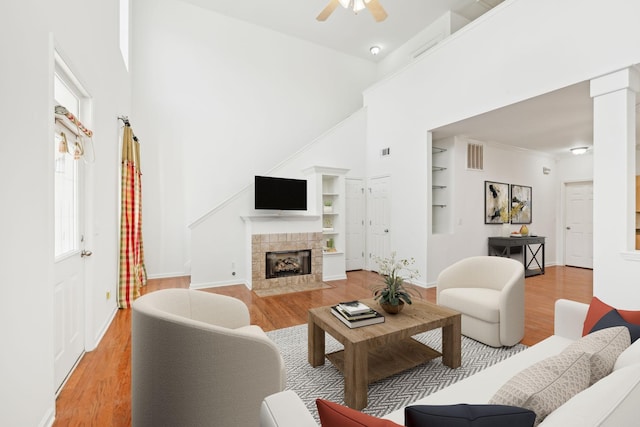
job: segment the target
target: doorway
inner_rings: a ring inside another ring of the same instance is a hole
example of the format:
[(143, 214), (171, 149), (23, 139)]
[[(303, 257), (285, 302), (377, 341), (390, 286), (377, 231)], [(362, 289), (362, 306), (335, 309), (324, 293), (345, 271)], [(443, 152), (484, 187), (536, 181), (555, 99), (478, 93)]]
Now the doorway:
[(583, 182), (565, 183), (565, 221), (564, 225), (565, 255), (565, 265), (593, 269), (593, 181)]
[(389, 175), (370, 179), (369, 196), (367, 199), (368, 221), (368, 249), (369, 254), (368, 259), (369, 269), (375, 271), (377, 270), (376, 258), (386, 258), (390, 256), (391, 239), (390, 218), (391, 214), (390, 203), (391, 195), (390, 186), (391, 178)]
[(83, 136), (79, 127), (69, 120), (66, 114), (70, 113), (75, 117), (88, 117), (89, 107), (88, 95), (56, 52), (55, 56), (54, 91), (54, 106), (64, 106), (55, 114), (52, 157), (54, 177), (54, 246), (53, 281), (54, 371), (54, 383), (57, 394), (85, 351), (85, 285), (86, 281), (85, 260), (92, 253), (85, 250), (85, 214), (86, 198), (85, 175), (87, 166), (84, 161), (85, 157), (80, 152)]
[(346, 235), (346, 242), (345, 246), (346, 254), (346, 271), (360, 270), (365, 267), (365, 214), (366, 204), (363, 179), (346, 178), (346, 205), (345, 209), (346, 217), (345, 225)]

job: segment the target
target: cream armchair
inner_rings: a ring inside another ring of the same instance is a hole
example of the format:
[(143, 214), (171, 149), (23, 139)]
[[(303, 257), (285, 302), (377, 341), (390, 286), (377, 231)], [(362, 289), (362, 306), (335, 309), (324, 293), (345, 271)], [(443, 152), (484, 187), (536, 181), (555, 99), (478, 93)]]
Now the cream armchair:
[(443, 270), (437, 280), (437, 301), (440, 305), (451, 308), (462, 313), (462, 334), (493, 347), (512, 346), (518, 343), (524, 336), (524, 267), (520, 262), (509, 258), (490, 256), (477, 256), (461, 260)]
[(136, 300), (132, 306), (132, 423), (134, 427), (161, 426), (258, 426), (261, 402), (266, 396), (284, 390), (286, 383), (284, 363), (278, 349), (259, 327), (249, 325), (249, 314), (246, 304), (232, 297), (185, 289), (166, 289), (147, 294)]

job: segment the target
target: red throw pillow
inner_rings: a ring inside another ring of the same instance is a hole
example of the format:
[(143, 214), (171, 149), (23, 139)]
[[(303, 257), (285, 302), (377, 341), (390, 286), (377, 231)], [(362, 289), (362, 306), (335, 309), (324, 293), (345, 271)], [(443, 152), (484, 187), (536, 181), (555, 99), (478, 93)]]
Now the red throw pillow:
[(322, 427), (401, 427), (400, 425), (388, 420), (378, 418), (368, 415), (356, 410), (322, 399), (316, 399), (316, 403)]
[[(594, 296), (590, 304), (587, 315), (584, 322), (583, 331), (582, 335), (584, 336), (588, 334), (599, 320), (606, 314), (615, 309), (615, 308), (601, 301), (601, 300)], [(632, 324), (640, 325), (640, 311), (622, 310), (617, 310), (623, 319)]]

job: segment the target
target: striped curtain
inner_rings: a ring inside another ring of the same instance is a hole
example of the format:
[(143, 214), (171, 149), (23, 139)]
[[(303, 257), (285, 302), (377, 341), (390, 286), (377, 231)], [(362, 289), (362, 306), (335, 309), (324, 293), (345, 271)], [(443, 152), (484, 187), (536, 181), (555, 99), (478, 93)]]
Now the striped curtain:
[(121, 223), (118, 304), (119, 308), (129, 308), (135, 299), (140, 296), (140, 288), (146, 284), (147, 277), (144, 262), (144, 256), (142, 234), (142, 202), (140, 156), (140, 144), (134, 136), (130, 126), (125, 124), (123, 136), (121, 179)]

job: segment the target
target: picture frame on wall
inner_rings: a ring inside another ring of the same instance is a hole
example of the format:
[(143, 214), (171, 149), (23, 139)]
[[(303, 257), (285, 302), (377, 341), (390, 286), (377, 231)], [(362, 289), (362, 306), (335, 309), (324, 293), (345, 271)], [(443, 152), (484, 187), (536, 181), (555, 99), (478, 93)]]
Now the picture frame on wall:
[(510, 204), (511, 212), (511, 224), (532, 224), (532, 187), (512, 184), (511, 187)]
[(499, 224), (508, 223), (508, 215), (510, 206), (509, 201), (509, 184), (491, 181), (485, 181), (485, 204), (484, 208), (485, 224)]

